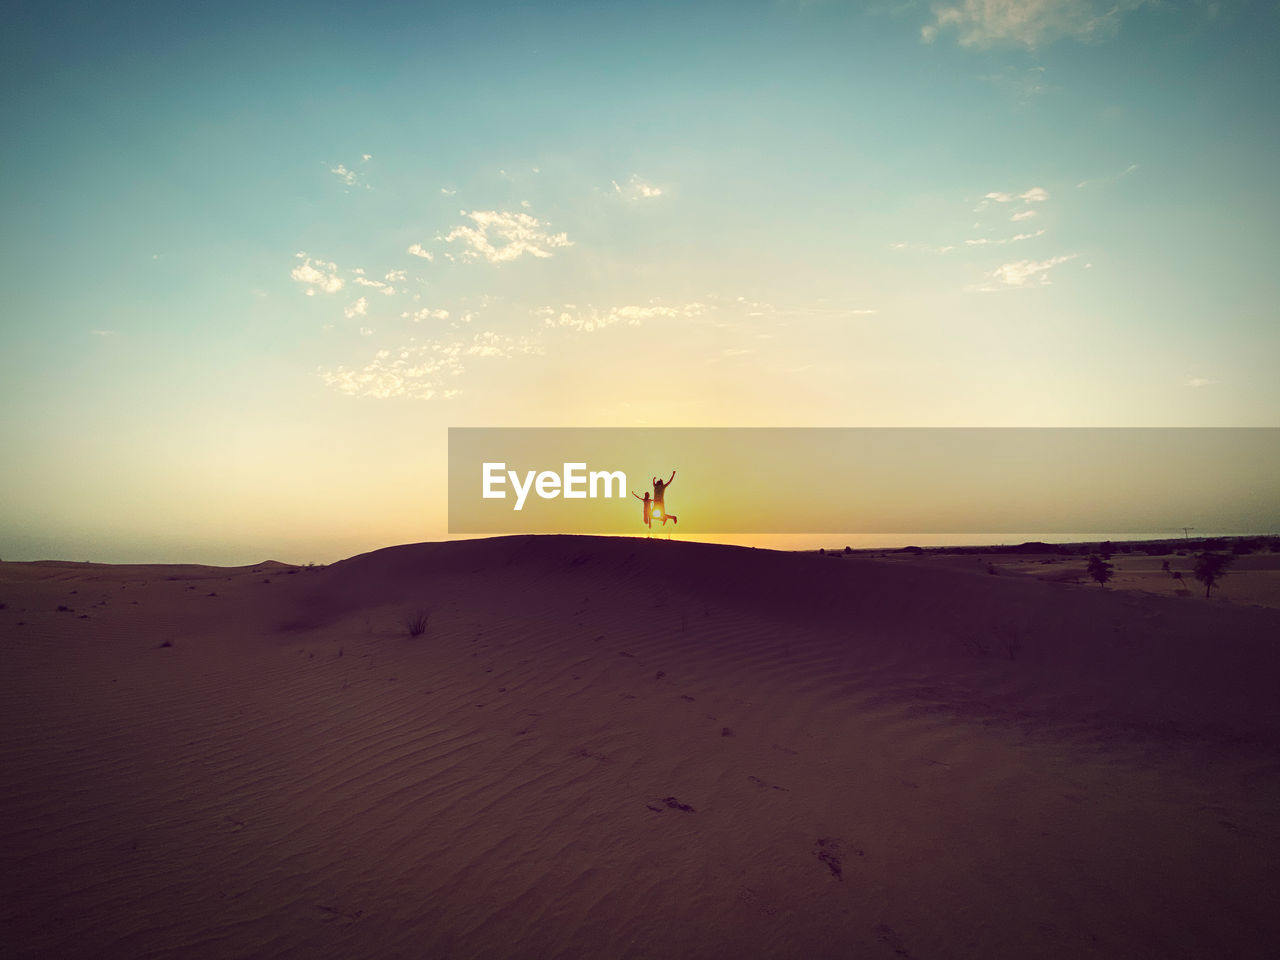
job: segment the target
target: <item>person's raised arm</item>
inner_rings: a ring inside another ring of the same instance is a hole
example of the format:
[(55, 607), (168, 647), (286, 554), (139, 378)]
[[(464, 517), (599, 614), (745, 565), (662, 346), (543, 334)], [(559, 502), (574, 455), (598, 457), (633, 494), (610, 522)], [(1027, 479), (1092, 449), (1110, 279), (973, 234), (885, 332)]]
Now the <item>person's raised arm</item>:
[(669, 486), (673, 480), (676, 473), (675, 469), (674, 471), (673, 469), (671, 476), (671, 478), (667, 481), (665, 485)]
[(638, 494), (637, 494), (633, 491), (632, 490), (632, 495), (638, 499), (644, 499)]

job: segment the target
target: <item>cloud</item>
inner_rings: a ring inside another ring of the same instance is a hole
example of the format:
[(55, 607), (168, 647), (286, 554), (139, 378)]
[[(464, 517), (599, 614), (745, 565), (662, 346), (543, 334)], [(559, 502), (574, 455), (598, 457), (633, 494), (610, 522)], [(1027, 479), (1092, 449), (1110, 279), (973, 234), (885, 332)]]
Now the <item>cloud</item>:
[(1186, 382), (1187, 386), (1197, 389), (1212, 385), (1219, 383), (1219, 380), (1201, 377), (1191, 377)]
[(412, 320), (413, 322), (418, 323), (428, 319), (448, 320), (450, 316), (449, 310), (444, 309), (423, 308), (411, 313), (407, 312), (400, 314), (403, 318)]
[(1037, 211), (1033, 209), (1027, 209), (1018, 211), (1011, 215), (1010, 220), (1014, 222), (1017, 222), (1032, 218), (1038, 215)]
[(344, 280), (337, 276), (337, 264), (320, 260), (313, 260), (301, 252), (295, 255), (305, 261), (293, 269), (290, 274), (292, 279), (307, 286), (306, 292), (309, 296), (314, 295), (317, 289), (325, 293), (335, 293), (343, 288)]
[(969, 239), (965, 241), (966, 246), (998, 245), (1002, 245), (1036, 238), (1043, 235), (1047, 232), (1044, 228), (1032, 233), (1019, 234), (1012, 237), (995, 239), (985, 238)]
[[(750, 299), (744, 296), (738, 296), (727, 302), (731, 313), (740, 313), (748, 318), (767, 318), (771, 326), (780, 322), (784, 325), (794, 319), (804, 320), (821, 319), (838, 320), (851, 317), (865, 317), (878, 315), (880, 311), (874, 308), (851, 307), (832, 302), (826, 298), (808, 302), (792, 304), (780, 307), (772, 303)], [(703, 321), (720, 328), (740, 327), (740, 321), (736, 318), (732, 320), (724, 318), (709, 318)], [(773, 333), (756, 333), (756, 337), (774, 337)], [(720, 299), (713, 296), (707, 299)]]
[(637, 327), (647, 320), (660, 319), (689, 319), (699, 316), (707, 309), (705, 304), (695, 302), (677, 306), (650, 305), (646, 306), (628, 305), (601, 311), (593, 307), (579, 308), (570, 303), (560, 308), (549, 307), (543, 308), (536, 313), (547, 327), (566, 328), (583, 332), (589, 332), (620, 324)]
[(1085, 188), (1097, 184), (1111, 183), (1139, 170), (1139, 164), (1131, 164), (1124, 170), (1117, 174), (1083, 181), (1076, 184), (1076, 188)]
[(358, 271), (355, 280), (357, 284), (375, 289), (385, 295), (393, 295), (398, 292), (395, 287), (383, 281), (375, 280), (369, 278), (363, 275), (363, 271)]
[(946, 254), (951, 252), (957, 248), (952, 244), (937, 246), (928, 244), (905, 241), (894, 241), (889, 244), (891, 249), (936, 254)]
[(430, 399), (442, 391), (446, 382), (462, 373), (464, 368), (461, 360), (462, 348), (460, 344), (433, 342), (408, 346), (396, 351), (379, 350), (370, 362), (355, 370), (340, 366), (335, 369), (321, 369), (318, 373), (326, 385), (346, 395), (385, 399), (393, 398)]
[(956, 5), (941, 4), (933, 6), (933, 21), (921, 29), (921, 40), (931, 44), (944, 32), (954, 31), (958, 45), (966, 47), (985, 47), (1008, 44), (1031, 49), (1064, 37), (1086, 42), (1101, 42), (1116, 36), (1123, 15), (1146, 4), (1149, 0), (964, 0)]
[(616, 180), (611, 182), (614, 192), (629, 200), (643, 200), (656, 199), (664, 194), (663, 189), (642, 179), (634, 173), (624, 184), (619, 184)]
[(1070, 254), (1039, 261), (1029, 260), (1014, 261), (1002, 265), (989, 274), (989, 281), (976, 289), (985, 292), (990, 292), (1001, 289), (1050, 285), (1049, 271), (1061, 264), (1075, 258), (1077, 254)]
[(407, 272), (403, 270), (391, 270), (385, 275), (384, 279), (391, 283), (401, 282), (405, 280), (407, 276)]
[[(514, 261), (527, 254), (537, 258), (552, 257), (552, 250), (573, 245), (564, 232), (553, 234), (546, 231), (542, 222), (527, 213), (492, 211), (461, 211), (461, 215), (469, 218), (473, 225), (459, 225), (443, 238), (447, 242), (461, 241), (468, 249), (463, 253), (463, 258), (471, 260), (481, 257), (494, 264)], [(496, 246), (494, 240), (502, 241)]]
[(117, 335), (117, 332), (113, 330), (99, 329), (93, 329), (89, 332), (93, 335), (101, 337), (111, 337)]
[(349, 319), (358, 316), (363, 316), (367, 314), (368, 304), (367, 298), (361, 297), (344, 309), (344, 316)]
[(985, 209), (991, 203), (1009, 203), (1017, 201), (1021, 201), (1028, 204), (1046, 202), (1049, 198), (1048, 191), (1041, 187), (1032, 187), (1020, 194), (1015, 194), (1004, 192), (990, 192), (983, 197), (974, 212), (979, 212)]
[(457, 194), (457, 190), (445, 187), (440, 187), (440, 193), (442, 196), (451, 197)]
[(434, 261), (434, 255), (423, 247), (420, 243), (415, 243), (406, 250), (411, 255), (425, 259), (429, 262)]
[(979, 78), (1011, 96), (1015, 103), (1024, 106), (1030, 105), (1037, 97), (1046, 92), (1046, 68), (1040, 65), (1023, 68), (1007, 65), (999, 72)]
[(358, 177), (357, 173), (347, 168), (343, 164), (339, 164), (335, 167), (331, 167), (330, 172), (335, 175), (344, 182), (348, 186), (354, 185), (357, 181)]
[(327, 386), (346, 395), (380, 399), (401, 398), (425, 400), (437, 397), (448, 399), (461, 392), (454, 384), (466, 369), (465, 358), (498, 359), (543, 352), (536, 340), (522, 336), (512, 336), (493, 331), (485, 331), (471, 337), (457, 336), (447, 339), (410, 343), (398, 349), (381, 349), (363, 366), (352, 370), (342, 365), (332, 369), (319, 368), (318, 374)]
[(463, 352), (469, 356), (505, 358), (520, 354), (542, 354), (544, 349), (536, 341), (524, 336), (515, 337), (490, 331), (485, 331), (475, 335)]

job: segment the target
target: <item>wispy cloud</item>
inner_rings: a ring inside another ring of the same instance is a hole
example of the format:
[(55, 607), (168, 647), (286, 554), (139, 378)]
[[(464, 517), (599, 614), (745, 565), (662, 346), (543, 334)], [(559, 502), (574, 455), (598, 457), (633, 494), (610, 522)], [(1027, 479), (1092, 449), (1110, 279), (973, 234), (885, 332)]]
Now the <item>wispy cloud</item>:
[(1186, 385), (1193, 388), (1198, 389), (1208, 386), (1218, 384), (1219, 380), (1196, 376), (1187, 378)]
[(422, 258), (430, 262), (434, 260), (434, 254), (426, 249), (419, 243), (415, 243), (407, 249), (408, 253), (414, 256)]
[(349, 169), (343, 164), (339, 164), (335, 167), (330, 167), (330, 172), (339, 178), (345, 184), (349, 186), (355, 185), (358, 179), (358, 174), (354, 171)]
[(889, 243), (890, 249), (937, 254), (948, 254), (956, 249), (955, 244), (935, 245), (906, 241), (894, 241)]
[(1146, 4), (1150, 0), (965, 0), (957, 5), (941, 4), (933, 6), (932, 21), (921, 29), (921, 39), (928, 44), (944, 34), (954, 33), (958, 44), (967, 47), (986, 47), (998, 45), (1014, 45), (1032, 49), (1063, 37), (1088, 42), (1100, 42), (1114, 37), (1125, 14)]
[(707, 308), (705, 304), (695, 302), (676, 306), (650, 305), (628, 305), (602, 310), (592, 307), (581, 308), (572, 304), (567, 304), (559, 308), (545, 307), (535, 313), (547, 327), (566, 328), (578, 331), (589, 332), (620, 324), (636, 327), (649, 320), (660, 319), (690, 319), (703, 313)]
[(294, 268), (290, 275), (293, 280), (306, 286), (306, 294), (311, 297), (318, 290), (325, 293), (335, 293), (343, 288), (344, 280), (337, 275), (337, 267), (335, 263), (311, 259), (302, 251), (295, 256), (304, 262)]
[[(759, 301), (743, 296), (725, 300), (729, 307), (729, 312), (739, 313), (747, 318), (766, 318), (772, 324), (780, 321), (785, 323), (795, 319), (809, 320), (818, 319), (836, 320), (851, 317), (864, 317), (877, 315), (880, 311), (875, 308), (845, 306), (823, 298), (818, 300), (779, 306), (769, 302)], [(726, 318), (719, 318), (711, 322), (715, 326), (728, 328), (737, 325), (736, 321), (731, 321)], [(772, 334), (757, 333), (757, 337), (772, 336)], [(714, 301), (720, 298), (708, 297)]]
[(645, 200), (656, 199), (664, 194), (664, 190), (660, 187), (646, 181), (634, 174), (622, 184), (615, 180), (611, 182), (615, 193), (629, 200)]
[(461, 241), (467, 248), (463, 254), (464, 260), (481, 258), (495, 264), (515, 261), (526, 254), (538, 258), (552, 257), (552, 250), (573, 245), (565, 233), (549, 233), (542, 222), (526, 212), (485, 211), (461, 211), (461, 215), (470, 218), (472, 225), (459, 225), (443, 238), (447, 242)]
[(1018, 222), (1038, 216), (1038, 211), (1031, 209), (1026, 209), (1013, 213), (1009, 219), (1014, 222)]
[(397, 289), (389, 283), (383, 281), (371, 279), (363, 275), (363, 271), (359, 271), (354, 279), (357, 284), (374, 289), (385, 295), (393, 295), (397, 293)]
[(1012, 97), (1015, 103), (1027, 107), (1048, 89), (1045, 79), (1045, 67), (1040, 65), (1023, 68), (1007, 65), (999, 72), (986, 75), (980, 78)]
[(542, 346), (534, 339), (524, 336), (513, 336), (490, 331), (475, 334), (470, 344), (465, 347), (464, 352), (468, 356), (505, 358), (523, 354), (540, 354), (544, 352)]
[(990, 238), (983, 238), (967, 239), (964, 243), (968, 246), (1001, 245), (1033, 239), (1043, 235), (1047, 232), (1044, 228), (1032, 233), (1017, 234), (1011, 237), (994, 239)]
[(1075, 258), (1077, 254), (1059, 256), (1043, 260), (1022, 260), (1006, 263), (997, 268), (988, 275), (987, 282), (973, 289), (982, 292), (991, 292), (1003, 289), (1050, 285), (1049, 272), (1057, 266)]
[(344, 309), (344, 316), (349, 319), (358, 316), (367, 316), (368, 304), (367, 298), (361, 297)]
[(450, 316), (450, 311), (440, 308), (422, 308), (416, 311), (401, 313), (402, 317), (417, 323), (430, 319), (443, 320), (448, 320)]
[(1111, 183), (1116, 181), (1135, 172), (1139, 169), (1139, 164), (1131, 164), (1125, 169), (1117, 174), (1082, 181), (1076, 184), (1076, 188), (1086, 188), (1094, 185), (1101, 184)]
[(396, 351), (379, 350), (369, 362), (356, 370), (340, 366), (334, 369), (319, 369), (319, 375), (325, 384), (343, 394), (381, 399), (397, 398), (430, 399), (442, 393), (446, 383), (463, 372), (462, 343), (432, 343), (412, 344)]
[(980, 212), (992, 203), (1010, 203), (1020, 201), (1027, 204), (1046, 202), (1049, 198), (1048, 191), (1041, 187), (1032, 187), (1022, 193), (1018, 194), (992, 191), (986, 194), (975, 208), (975, 212)]
[(353, 369), (342, 366), (319, 369), (318, 374), (327, 386), (345, 395), (381, 399), (401, 398), (423, 400), (438, 398), (447, 399), (460, 394), (456, 381), (465, 372), (467, 358), (486, 360), (510, 358), (520, 355), (542, 353), (542, 348), (535, 338), (513, 336), (493, 331), (485, 331), (469, 337), (459, 336), (422, 342), (414, 340), (399, 349), (380, 349), (368, 363)]
[(117, 335), (117, 332), (113, 330), (99, 329), (93, 329), (89, 332), (93, 335), (100, 337), (111, 337)]

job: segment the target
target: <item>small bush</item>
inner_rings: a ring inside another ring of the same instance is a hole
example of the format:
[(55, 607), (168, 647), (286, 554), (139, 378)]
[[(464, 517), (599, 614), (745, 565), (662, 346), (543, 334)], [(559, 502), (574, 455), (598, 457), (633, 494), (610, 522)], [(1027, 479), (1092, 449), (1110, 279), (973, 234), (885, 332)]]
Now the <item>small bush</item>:
[(1233, 559), (1232, 555), (1214, 553), (1206, 550), (1195, 558), (1194, 573), (1195, 578), (1206, 585), (1205, 598), (1209, 597), (1212, 589), (1225, 574)]
[(1104, 587), (1106, 583), (1113, 578), (1113, 565), (1103, 556), (1096, 555), (1089, 558), (1087, 572), (1090, 577)]
[(405, 627), (410, 637), (417, 637), (423, 635), (426, 631), (429, 621), (429, 611), (424, 610), (420, 610), (405, 620)]

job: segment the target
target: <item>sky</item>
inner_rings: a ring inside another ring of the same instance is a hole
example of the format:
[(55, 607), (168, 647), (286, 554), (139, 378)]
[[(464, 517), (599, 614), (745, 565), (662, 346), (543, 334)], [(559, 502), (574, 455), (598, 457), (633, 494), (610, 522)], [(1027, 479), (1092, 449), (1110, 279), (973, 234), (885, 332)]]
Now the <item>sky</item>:
[(764, 0), (728, 3), (15, 3), (0, 37), (4, 255), (0, 258), (0, 558), (115, 561), (330, 561), (388, 544), (444, 538), (449, 426), (1270, 427), (1280, 425), (1278, 296), (1280, 108), (1280, 3), (1149, 0), (963, 0), (953, 3)]

